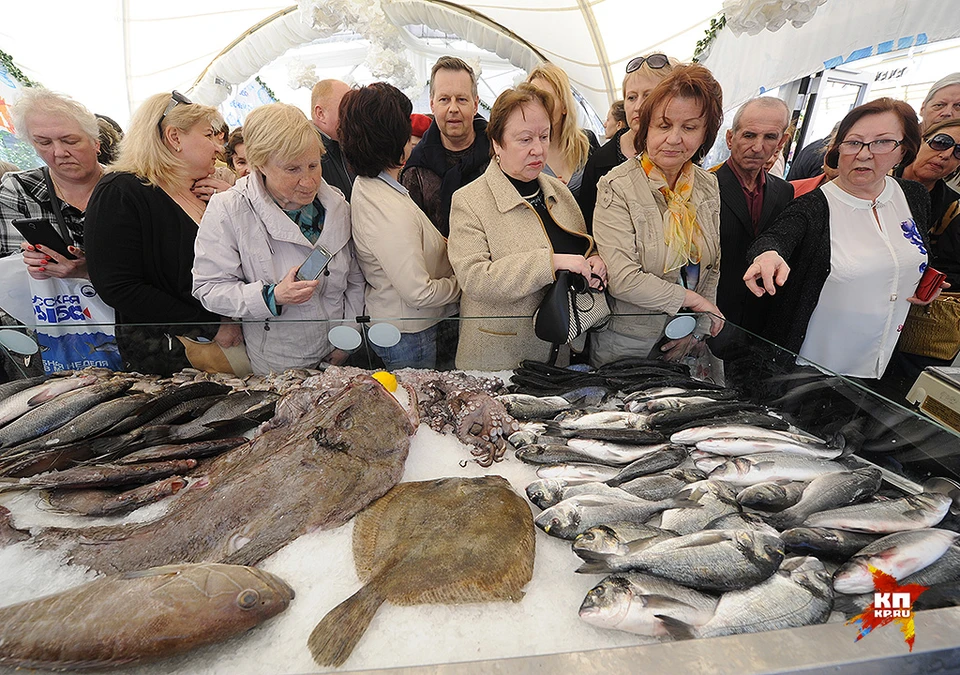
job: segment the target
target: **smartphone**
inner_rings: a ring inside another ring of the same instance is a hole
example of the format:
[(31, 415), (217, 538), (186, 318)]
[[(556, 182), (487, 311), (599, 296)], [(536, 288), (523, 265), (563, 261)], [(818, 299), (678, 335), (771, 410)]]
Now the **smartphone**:
[(41, 245), (56, 252), (69, 260), (77, 260), (76, 256), (68, 252), (68, 246), (59, 233), (46, 218), (25, 218), (23, 219), (14, 219), (11, 223), (21, 234), (27, 242), (33, 245)]
[(300, 267), (296, 275), (296, 279), (301, 281), (316, 280), (323, 274), (332, 256), (328, 251), (321, 246), (317, 245), (309, 256)]

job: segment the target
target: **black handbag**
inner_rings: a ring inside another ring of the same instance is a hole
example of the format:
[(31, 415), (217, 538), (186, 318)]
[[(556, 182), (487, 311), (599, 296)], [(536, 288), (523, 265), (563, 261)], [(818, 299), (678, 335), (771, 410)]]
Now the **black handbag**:
[(605, 291), (591, 288), (584, 276), (565, 270), (559, 270), (556, 275), (556, 279), (547, 292), (534, 315), (535, 334), (540, 339), (555, 345), (570, 343), (588, 330), (600, 330), (605, 327), (611, 314)]

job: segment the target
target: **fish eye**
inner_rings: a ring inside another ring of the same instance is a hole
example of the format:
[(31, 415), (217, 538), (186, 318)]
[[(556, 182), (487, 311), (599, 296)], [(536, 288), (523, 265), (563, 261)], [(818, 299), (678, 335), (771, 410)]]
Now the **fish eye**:
[(238, 594), (236, 601), (238, 606), (243, 609), (250, 609), (256, 606), (260, 600), (260, 595), (255, 589), (245, 589)]

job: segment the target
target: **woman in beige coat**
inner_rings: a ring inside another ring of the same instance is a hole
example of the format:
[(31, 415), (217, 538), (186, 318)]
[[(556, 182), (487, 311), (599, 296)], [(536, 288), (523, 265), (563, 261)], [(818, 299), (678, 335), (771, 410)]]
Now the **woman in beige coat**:
[[(213, 197), (202, 219), (196, 241), (193, 274), (193, 294), (209, 311), (242, 319), (246, 351), (255, 374), (263, 374), (295, 367), (314, 366), (322, 361), (339, 366), (349, 354), (332, 346), (327, 337), (330, 329), (363, 314), (363, 278), (351, 243), (349, 206), (340, 192), (322, 180), (320, 164), (324, 148), (312, 124), (297, 107), (278, 103), (256, 108), (246, 119), (244, 129), (247, 157), (253, 170), (230, 189)], [(318, 279), (297, 280), (298, 268), (320, 246), (332, 256)]]
[(516, 368), (522, 359), (547, 360), (552, 346), (535, 336), (532, 317), (558, 270), (565, 269), (585, 276), (596, 289), (606, 282), (606, 267), (594, 250), (580, 211), (571, 193), (562, 182), (543, 173), (551, 136), (552, 101), (549, 95), (533, 86), (524, 84), (502, 93), (493, 106), (487, 131), (494, 157), (483, 176), (454, 193), (451, 210), (449, 256), (461, 286), (461, 332), (456, 362), (457, 368), (493, 371)]
[(456, 313), (460, 290), (447, 257), (446, 241), (398, 181), (399, 173), (411, 149), (411, 101), (400, 91), (387, 83), (376, 83), (347, 93), (341, 103), (339, 138), (343, 152), (356, 175), (351, 200), (353, 235), (359, 261), (366, 280), (366, 312), (375, 320), (391, 321), (401, 333), (400, 342), (392, 346), (373, 344), (373, 348), (389, 370), (407, 367), (433, 369), (438, 363), (438, 335), (441, 320)]
[(720, 86), (705, 67), (697, 65), (677, 66), (642, 103), (635, 144), (639, 155), (614, 169), (599, 181), (593, 229), (598, 249), (608, 267), (613, 316), (607, 330), (592, 335), (591, 362), (596, 366), (629, 356), (647, 357), (663, 335), (667, 319), (658, 313), (675, 314), (682, 309), (713, 314), (714, 318), (702, 315), (692, 335), (663, 344), (664, 358), (677, 359), (692, 351), (709, 334), (716, 335), (722, 325), (721, 314), (714, 304), (719, 276), (719, 190), (716, 177), (693, 164), (709, 150), (715, 140), (722, 117)]

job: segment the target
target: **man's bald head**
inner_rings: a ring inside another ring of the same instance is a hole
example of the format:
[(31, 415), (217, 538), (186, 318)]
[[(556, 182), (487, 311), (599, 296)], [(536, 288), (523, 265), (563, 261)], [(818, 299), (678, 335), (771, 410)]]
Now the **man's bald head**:
[(339, 112), (340, 103), (346, 92), (350, 90), (350, 86), (341, 81), (333, 79), (326, 79), (318, 82), (313, 88), (311, 96), (311, 117), (315, 126), (326, 135), (334, 140), (338, 140)]

